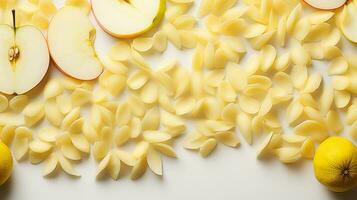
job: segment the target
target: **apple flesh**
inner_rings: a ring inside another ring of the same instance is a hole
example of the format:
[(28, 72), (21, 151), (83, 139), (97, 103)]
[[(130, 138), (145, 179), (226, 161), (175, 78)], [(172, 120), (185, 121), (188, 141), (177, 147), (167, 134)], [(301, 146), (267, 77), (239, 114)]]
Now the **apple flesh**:
[(67, 75), (80, 80), (92, 80), (98, 77), (102, 73), (103, 69), (102, 65), (100, 62), (94, 49), (94, 43), (96, 31), (85, 12), (77, 8), (70, 6), (66, 6), (58, 11), (51, 21), (48, 30), (48, 44), (51, 56), (60, 70)]
[[(7, 94), (24, 94), (39, 84), (44, 77), (48, 70), (50, 59), (46, 40), (41, 31), (34, 27), (29, 25), (18, 27), (6, 25), (0, 25), (0, 76), (1, 74), (0, 83), (0, 92)], [(12, 15), (15, 15), (14, 10)]]
[(346, 0), (304, 0), (306, 3), (315, 8), (323, 10), (333, 10), (341, 7), (348, 1)]
[(340, 28), (345, 37), (352, 42), (357, 43), (357, 6), (353, 4), (349, 4), (349, 5), (345, 7), (342, 13), (342, 18), (340, 23)]
[(166, 0), (91, 0), (92, 4), (92, 9), (95, 17), (99, 24), (106, 32), (115, 37), (122, 38), (132, 38), (144, 33), (148, 31), (153, 27), (159, 23), (164, 16), (166, 8)]

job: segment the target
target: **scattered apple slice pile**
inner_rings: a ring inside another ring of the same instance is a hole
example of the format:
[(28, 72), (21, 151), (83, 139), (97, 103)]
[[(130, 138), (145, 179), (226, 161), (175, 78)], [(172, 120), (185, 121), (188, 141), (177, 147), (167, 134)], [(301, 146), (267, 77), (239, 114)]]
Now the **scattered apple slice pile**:
[(304, 0), (306, 3), (315, 8), (325, 10), (331, 10), (339, 8), (343, 6), (347, 1), (348, 0)]
[(353, 4), (348, 4), (350, 5), (346, 6), (342, 14), (341, 23), (340, 25), (341, 29), (341, 30), (346, 37), (348, 39), (352, 42), (357, 43), (357, 6), (356, 6)]
[[(15, 22), (12, 27), (8, 25), (0, 25), (0, 72), (1, 76), (0, 81), (0, 92), (8, 94), (22, 94), (27, 92), (36, 86), (44, 77), (48, 69), (50, 58), (46, 41), (41, 31), (34, 27), (29, 25), (16, 27)], [(15, 10), (13, 10), (13, 23), (15, 20)]]
[(85, 12), (80, 9), (71, 6), (67, 6), (58, 11), (58, 12), (53, 18), (49, 26), (48, 33), (48, 42), (50, 53), (54, 61), (62, 72), (74, 78), (82, 80), (92, 80), (96, 78), (101, 74), (103, 69), (94, 49), (94, 43), (96, 31)]
[(108, 33), (116, 37), (123, 38), (131, 38), (139, 35), (149, 30), (153, 27), (160, 22), (164, 15), (166, 7), (166, 0), (92, 0), (92, 7), (95, 17), (102, 28)]

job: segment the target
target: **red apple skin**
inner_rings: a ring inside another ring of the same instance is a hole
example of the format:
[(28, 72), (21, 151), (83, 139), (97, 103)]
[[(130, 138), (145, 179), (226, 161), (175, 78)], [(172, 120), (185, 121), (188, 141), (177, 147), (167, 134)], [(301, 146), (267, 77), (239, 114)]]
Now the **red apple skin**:
[[(147, 32), (152, 29), (150, 29), (139, 32), (135, 34), (129, 35), (125, 35), (117, 34), (113, 33), (103, 26), (98, 19), (94, 11), (94, 9), (92, 5), (91, 7), (93, 15), (97, 22), (100, 27), (107, 33), (112, 36), (116, 38), (123, 39), (129, 39), (134, 38)], [(92, 0), (90, 0), (91, 6), (92, 4)], [(158, 23), (160, 23), (159, 21)]]
[(302, 0), (302, 2), (312, 8), (323, 11), (330, 11), (337, 10), (341, 8), (349, 2), (349, 0), (346, 0), (345, 3), (338, 7), (331, 9), (326, 9), (314, 7), (314, 6), (309, 4), (309, 3), (306, 2), (306, 0)]
[[(52, 55), (51, 51), (49, 47), (50, 47), (48, 38), (48, 32), (46, 35), (46, 41), (51, 59), (53, 62), (55, 66), (60, 72), (66, 76), (67, 76), (74, 79), (82, 81), (91, 81), (96, 79), (102, 74), (104, 69), (102, 69), (102, 72), (96, 77), (92, 79), (80, 79), (69, 74), (62, 69), (56, 62), (53, 56)], [(52, 20), (52, 18), (50, 22), (49, 24), (51, 24)]]

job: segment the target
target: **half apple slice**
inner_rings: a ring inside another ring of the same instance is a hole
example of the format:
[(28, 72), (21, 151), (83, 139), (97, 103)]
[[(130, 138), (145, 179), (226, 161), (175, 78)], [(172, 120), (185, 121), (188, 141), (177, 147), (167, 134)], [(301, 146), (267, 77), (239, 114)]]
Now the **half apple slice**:
[[(14, 22), (12, 27), (8, 25), (0, 25), (0, 88), (0, 92), (7, 94), (22, 94), (27, 92), (39, 84), (44, 77), (48, 69), (50, 58), (46, 41), (41, 31), (36, 28), (36, 27), (28, 25), (24, 26), (16, 27)], [(13, 10), (13, 20), (15, 23), (15, 10)]]
[(92, 0), (92, 7), (94, 15), (100, 26), (109, 34), (119, 38), (132, 38), (137, 36), (146, 32), (159, 23), (164, 16), (166, 8), (166, 0)]
[(85, 12), (84, 12), (78, 8), (70, 6), (66, 6), (58, 11), (50, 23), (48, 30), (48, 44), (51, 56), (61, 71), (74, 78), (81, 80), (92, 80), (98, 77), (103, 72), (103, 68), (98, 58), (94, 48), (94, 43), (96, 31)]

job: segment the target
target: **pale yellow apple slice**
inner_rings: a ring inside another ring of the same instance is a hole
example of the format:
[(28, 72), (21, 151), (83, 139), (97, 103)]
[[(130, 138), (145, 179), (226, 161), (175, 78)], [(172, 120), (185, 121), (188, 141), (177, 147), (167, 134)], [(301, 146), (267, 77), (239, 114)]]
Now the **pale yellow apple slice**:
[(341, 7), (345, 4), (347, 0), (304, 0), (306, 3), (315, 8), (323, 10), (333, 10)]
[(154, 26), (160, 22), (164, 15), (166, 7), (166, 0), (92, 0), (92, 9), (96, 19), (101, 27), (108, 33), (116, 37), (123, 38), (131, 38), (139, 35), (149, 30)]
[(82, 80), (92, 80), (98, 77), (102, 72), (103, 68), (96, 54), (94, 47), (95, 34), (96, 32), (93, 26), (85, 13), (78, 8), (67, 6), (58, 11), (56, 15), (53, 18), (48, 29), (48, 44), (51, 56), (61, 71), (74, 78)]
[(352, 42), (357, 43), (357, 6), (356, 6), (353, 4), (348, 4), (350, 5), (346, 6), (342, 14), (340, 24), (341, 30), (347, 39), (351, 41)]
[[(46, 41), (42, 34), (42, 32), (33, 26), (24, 26), (17, 28), (15, 33), (14, 28), (7, 25), (1, 25), (0, 28), (0, 76), (1, 74), (0, 83), (0, 92), (8, 94), (22, 94), (27, 92), (39, 84), (45, 75), (48, 69), (50, 59)], [(16, 49), (17, 53), (17, 56), (11, 58), (10, 54), (13, 54)]]

